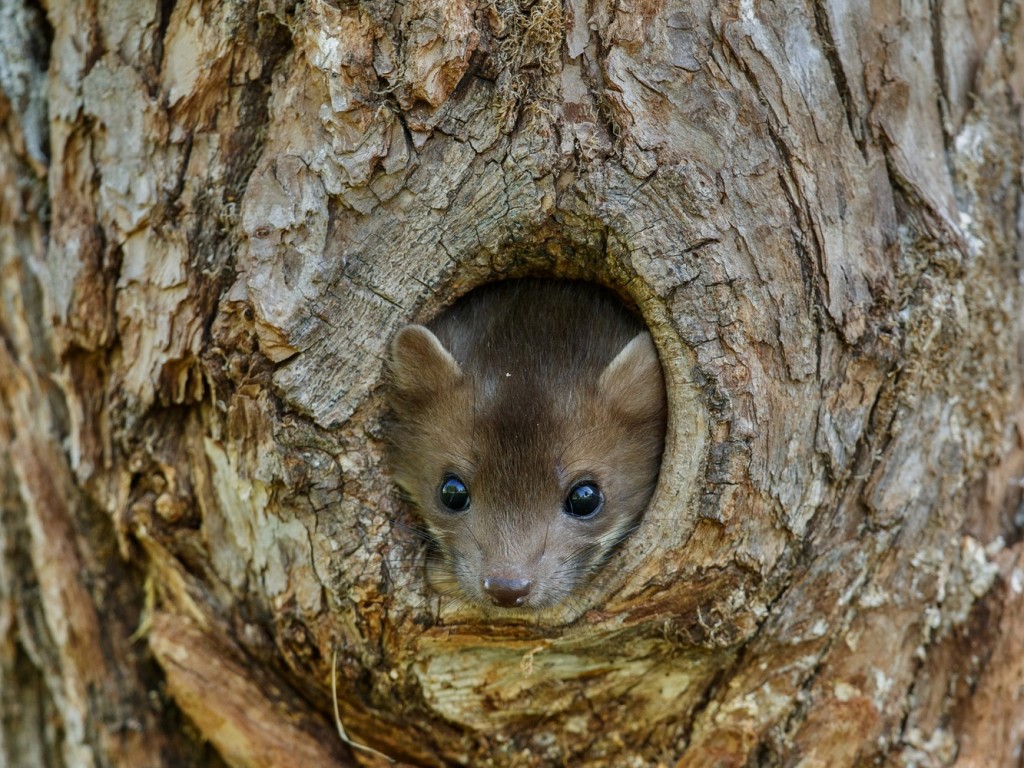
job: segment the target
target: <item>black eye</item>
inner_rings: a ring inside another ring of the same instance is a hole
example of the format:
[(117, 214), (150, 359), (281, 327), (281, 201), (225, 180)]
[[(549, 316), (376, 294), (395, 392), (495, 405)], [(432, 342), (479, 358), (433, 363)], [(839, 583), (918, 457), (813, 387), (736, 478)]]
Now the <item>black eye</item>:
[(591, 482), (581, 482), (573, 487), (565, 501), (565, 511), (572, 516), (579, 518), (588, 518), (597, 513), (603, 504), (603, 496), (597, 486)]
[(453, 512), (462, 512), (469, 508), (470, 504), (470, 498), (469, 491), (467, 487), (460, 478), (454, 475), (449, 475), (445, 477), (439, 489), (439, 498), (444, 507)]

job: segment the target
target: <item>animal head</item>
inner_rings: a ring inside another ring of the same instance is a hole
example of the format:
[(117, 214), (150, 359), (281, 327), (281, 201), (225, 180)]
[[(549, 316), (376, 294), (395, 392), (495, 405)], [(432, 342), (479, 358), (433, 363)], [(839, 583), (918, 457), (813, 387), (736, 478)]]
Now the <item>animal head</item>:
[[(419, 508), (437, 552), (429, 571), (429, 581), (439, 592), (492, 609), (539, 610), (572, 599), (579, 585), (599, 567), (619, 541), (635, 527), (654, 490), (664, 441), (665, 393), (659, 359), (648, 331), (641, 331), (600, 366), (567, 365), (564, 377), (537, 374), (531, 366), (495, 366), (502, 356), (490, 350), (486, 364), (469, 354), (460, 362), (432, 331), (420, 324), (403, 327), (392, 344), (390, 400), (396, 421), (392, 435), (395, 478)], [(560, 360), (539, 360), (536, 365), (559, 367)]]

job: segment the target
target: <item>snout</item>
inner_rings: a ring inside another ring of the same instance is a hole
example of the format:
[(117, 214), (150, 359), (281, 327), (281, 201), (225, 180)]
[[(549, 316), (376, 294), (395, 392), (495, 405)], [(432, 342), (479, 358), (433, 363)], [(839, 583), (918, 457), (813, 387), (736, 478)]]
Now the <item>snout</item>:
[(501, 576), (493, 575), (485, 577), (482, 581), (483, 590), (491, 599), (494, 604), (503, 607), (518, 607), (523, 605), (530, 593), (534, 583), (530, 579), (522, 578), (512, 578)]

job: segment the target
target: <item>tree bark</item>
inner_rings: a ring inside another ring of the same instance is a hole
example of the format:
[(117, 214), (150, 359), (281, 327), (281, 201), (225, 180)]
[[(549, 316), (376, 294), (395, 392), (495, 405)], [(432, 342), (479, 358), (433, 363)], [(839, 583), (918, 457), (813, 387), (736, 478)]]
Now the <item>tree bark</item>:
[[(92, 3), (2, 1), (0, 61), (0, 763), (12, 766), (282, 766), (386, 764), (355, 742), (412, 765), (1019, 766), (1024, 745), (1024, 393), (1024, 211), (1022, 207), (1024, 24), (1018, 3), (992, 0), (886, 3), (690, 3), (523, 0)], [(415, 517), (388, 480), (382, 371), (389, 337), (406, 322), (427, 319), (479, 283), (528, 274), (590, 279), (612, 286), (643, 313), (659, 347), (671, 398), (668, 442), (658, 489), (642, 525), (574, 604), (530, 621), (497, 623), (441, 602), (425, 587)]]

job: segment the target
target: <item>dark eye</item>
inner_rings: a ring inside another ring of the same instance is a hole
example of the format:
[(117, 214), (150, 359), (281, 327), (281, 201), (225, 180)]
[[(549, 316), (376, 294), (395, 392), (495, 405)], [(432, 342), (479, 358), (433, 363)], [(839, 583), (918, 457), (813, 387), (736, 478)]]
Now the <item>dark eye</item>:
[(462, 512), (469, 508), (470, 504), (470, 497), (468, 488), (460, 478), (454, 475), (449, 475), (445, 477), (439, 489), (439, 498), (444, 507), (453, 512)]
[(573, 487), (565, 501), (565, 511), (572, 516), (579, 518), (588, 518), (597, 513), (603, 504), (603, 496), (597, 486), (591, 482), (581, 482)]

